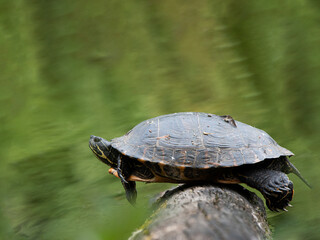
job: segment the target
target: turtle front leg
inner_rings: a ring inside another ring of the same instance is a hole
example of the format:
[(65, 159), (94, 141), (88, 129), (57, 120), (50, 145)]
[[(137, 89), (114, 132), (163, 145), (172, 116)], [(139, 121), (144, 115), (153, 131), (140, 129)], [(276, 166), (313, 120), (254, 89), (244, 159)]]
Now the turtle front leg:
[(289, 179), (287, 175), (283, 172), (270, 169), (251, 169), (251, 170), (239, 174), (240, 180), (245, 183), (251, 187), (255, 188), (260, 191), (265, 198), (266, 199), (266, 203), (269, 209), (273, 211), (285, 210), (286, 212), (286, 207), (291, 205), (288, 203), (292, 200), (294, 191), (293, 188), (293, 183)]
[(126, 193), (126, 197), (129, 202), (133, 205), (135, 204), (137, 195), (136, 187), (136, 183), (133, 181), (129, 181), (128, 179), (131, 174), (131, 169), (130, 167), (125, 160), (126, 159), (123, 160), (120, 155), (119, 155), (117, 159), (117, 169), (110, 169), (109, 172), (110, 174), (110, 170), (113, 175), (119, 178), (120, 178), (122, 184), (124, 188)]
[(119, 177), (118, 172), (118, 171), (112, 168), (110, 168), (108, 172), (116, 177), (121, 179), (122, 184), (126, 192), (126, 197), (129, 202), (133, 205), (135, 204), (137, 195), (136, 186), (136, 185), (135, 181), (125, 181), (125, 182)]
[(127, 183), (121, 181), (124, 188), (126, 192), (126, 197), (128, 201), (129, 201), (131, 205), (135, 205), (137, 196), (136, 185), (137, 184), (133, 181), (131, 181), (125, 182)]

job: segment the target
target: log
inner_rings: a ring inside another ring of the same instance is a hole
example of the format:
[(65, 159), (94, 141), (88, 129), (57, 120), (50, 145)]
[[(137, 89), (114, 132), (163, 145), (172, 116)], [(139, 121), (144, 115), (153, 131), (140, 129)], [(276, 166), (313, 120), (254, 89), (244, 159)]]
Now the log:
[(262, 200), (256, 194), (251, 192), (239, 185), (217, 185), (199, 184), (197, 185), (181, 185), (171, 190), (166, 191), (154, 204), (155, 210), (149, 219), (144, 223), (142, 227), (132, 234), (130, 240), (146, 239), (150, 240), (165, 239), (205, 239), (230, 240), (234, 239), (238, 240), (259, 239), (267, 239), (271, 237), (271, 233), (267, 221), (265, 208)]

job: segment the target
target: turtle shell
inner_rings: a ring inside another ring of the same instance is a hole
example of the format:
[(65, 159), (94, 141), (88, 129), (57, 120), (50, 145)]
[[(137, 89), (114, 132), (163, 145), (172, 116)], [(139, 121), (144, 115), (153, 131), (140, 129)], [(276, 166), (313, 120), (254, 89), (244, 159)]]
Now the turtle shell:
[(251, 164), (256, 163), (268, 158), (277, 158), (281, 156), (293, 156), (292, 152), (280, 146), (264, 131), (238, 121), (234, 121), (231, 117), (213, 115), (213, 114), (193, 112), (187, 112), (185, 113), (177, 113), (161, 116), (144, 121), (136, 126), (124, 136), (116, 138), (111, 141), (112, 146), (125, 155), (137, 159), (141, 162), (149, 162), (178, 167), (191, 167), (201, 169), (239, 166), (245, 164)]

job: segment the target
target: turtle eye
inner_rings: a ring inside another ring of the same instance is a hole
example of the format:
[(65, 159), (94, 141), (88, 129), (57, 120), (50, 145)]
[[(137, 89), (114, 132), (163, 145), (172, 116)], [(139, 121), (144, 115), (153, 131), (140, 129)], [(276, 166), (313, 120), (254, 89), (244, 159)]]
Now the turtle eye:
[(94, 139), (94, 143), (95, 141), (96, 143), (101, 141), (101, 138), (97, 137), (94, 137), (93, 141)]

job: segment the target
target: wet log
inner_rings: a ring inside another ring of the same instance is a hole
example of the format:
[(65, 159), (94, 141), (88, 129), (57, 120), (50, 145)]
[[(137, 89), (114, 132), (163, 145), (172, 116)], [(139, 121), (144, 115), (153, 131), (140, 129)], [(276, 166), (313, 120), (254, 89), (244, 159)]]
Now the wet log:
[(270, 238), (270, 230), (266, 218), (266, 212), (263, 202), (256, 194), (251, 192), (239, 185), (182, 185), (171, 190), (166, 191), (154, 204), (155, 208), (154, 212), (141, 228), (132, 234), (129, 240), (152, 239), (190, 239), (194, 240), (199, 239), (219, 239), (230, 240), (235, 239), (239, 240), (258, 239), (266, 239)]

